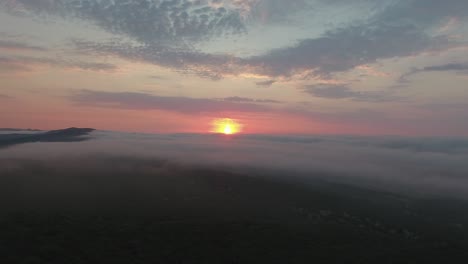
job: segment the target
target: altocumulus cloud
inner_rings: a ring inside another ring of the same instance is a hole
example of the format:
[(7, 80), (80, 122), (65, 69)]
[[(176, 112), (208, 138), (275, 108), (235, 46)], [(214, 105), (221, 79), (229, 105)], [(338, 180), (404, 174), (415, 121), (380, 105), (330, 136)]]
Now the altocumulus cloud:
[[(346, 28), (327, 33), (320, 38), (301, 40), (295, 46), (276, 49), (257, 56), (246, 58), (241, 58), (220, 54), (212, 54), (188, 50), (174, 50), (152, 45), (153, 46), (143, 45), (137, 46), (124, 43), (95, 43), (83, 41), (75, 41), (74, 43), (79, 50), (104, 54), (110, 54), (132, 60), (138, 60), (157, 65), (194, 73), (214, 78), (221, 78), (228, 75), (238, 75), (244, 73), (252, 73), (274, 78), (279, 77), (292, 77), (298, 75), (305, 77), (320, 76), (328, 76), (334, 73), (348, 71), (358, 66), (375, 62), (379, 59), (414, 55), (425, 50), (431, 46), (430, 38), (422, 32), (417, 31), (413, 26), (382, 26), (374, 29), (369, 25), (363, 25)], [(267, 86), (275, 83), (271, 81), (258, 84)]]
[(434, 38), (425, 33), (426, 28), (418, 26), (414, 23), (400, 24), (394, 24), (389, 21), (383, 20), (386, 14), (381, 14), (382, 18), (378, 17), (364, 24), (352, 25), (326, 32), (321, 37), (301, 40), (294, 46), (280, 48), (247, 58), (240, 58), (224, 55), (215, 55), (192, 51), (169, 51), (160, 53), (161, 49), (147, 46), (140, 47), (104, 44), (95, 46), (99, 52), (103, 50), (109, 53), (129, 59), (137, 59), (159, 65), (183, 69), (203, 75), (221, 77), (228, 75), (235, 75), (247, 72), (258, 74), (274, 78), (279, 77), (290, 77), (298, 75), (307, 77), (318, 76), (328, 76), (332, 74), (351, 70), (358, 66), (376, 62), (383, 59), (412, 56), (428, 50), (440, 49), (453, 45), (442, 37)]
[(240, 62), (240, 59), (232, 56), (221, 54), (212, 54), (182, 49), (176, 49), (157, 44), (147, 45), (136, 45), (125, 42), (120, 42), (98, 43), (81, 40), (73, 40), (72, 43), (77, 50), (86, 54), (94, 54), (106, 56), (109, 55), (120, 57), (132, 61), (139, 61), (156, 65), (172, 69), (177, 72), (190, 74), (192, 73), (204, 77), (216, 80), (221, 78), (228, 74), (233, 75), (241, 73), (243, 67)]
[[(116, 43), (88, 43), (87, 48), (133, 60), (139, 60), (188, 73), (194, 73), (214, 79), (245, 73), (260, 74), (271, 78), (300, 76), (305, 77), (330, 75), (351, 70), (359, 66), (390, 58), (412, 56), (428, 50), (438, 50), (460, 44), (451, 42), (447, 36), (432, 36), (428, 31), (448, 17), (467, 17), (461, 10), (468, 10), (468, 4), (465, 0), (434, 1), (398, 1), (379, 9), (367, 19), (343, 25), (327, 30), (320, 36), (298, 40), (295, 45), (262, 52), (248, 58), (240, 58), (222, 54), (205, 53), (191, 48), (191, 44), (208, 40), (214, 37), (229, 34), (237, 34), (250, 28), (245, 17), (258, 17), (261, 11), (278, 18), (326, 2), (322, 1), (286, 1), (191, 1), (187, 0), (175, 1), (48, 1), (16, 0), (24, 9), (32, 13), (48, 13), (87, 20), (110, 32), (127, 36), (137, 41), (139, 45)], [(336, 5), (349, 5), (349, 1), (332, 1)], [(361, 0), (354, 0), (362, 4), (371, 4)]]
[(241, 33), (244, 29), (244, 25), (237, 9), (229, 10), (222, 6), (210, 5), (210, 1), (192, 1), (188, 0), (168, 1), (137, 1), (133, 0), (125, 1), (71, 0), (66, 1), (32, 0), (15, 0), (18, 4), (14, 9), (22, 9), (32, 13), (43, 13), (64, 16), (62, 17), (79, 18), (91, 21), (109, 32), (127, 35), (139, 41), (146, 43), (164, 43), (172, 45), (179, 45), (184, 43), (179, 41), (200, 41), (220, 34)]

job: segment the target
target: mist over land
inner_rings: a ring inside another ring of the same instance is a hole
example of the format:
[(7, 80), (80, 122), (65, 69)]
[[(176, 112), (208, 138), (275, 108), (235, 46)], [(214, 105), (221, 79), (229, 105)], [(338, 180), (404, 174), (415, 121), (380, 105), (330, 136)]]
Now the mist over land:
[(68, 128), (70, 129), (23, 134), (0, 135), (0, 145), (3, 149), (0, 156), (4, 160), (30, 160), (59, 167), (64, 161), (82, 161), (82, 167), (92, 169), (93, 164), (89, 161), (110, 158), (151, 161), (160, 160), (186, 168), (195, 167), (211, 168), (248, 174), (258, 172), (287, 181), (298, 181), (307, 184), (319, 179), (390, 191), (425, 195), (454, 196), (466, 199), (468, 191), (467, 177), (468, 173), (468, 140), (463, 138), (415, 138), (390, 136), (384, 137), (347, 136), (265, 135), (182, 134), (148, 134), (105, 131), (97, 131), (87, 128)]
[[(137, 134), (74, 128), (50, 132), (38, 132), (22, 136), (0, 135), (0, 142), (12, 141), (0, 148), (0, 202), (3, 240), (0, 248), (11, 263), (30, 263), (31, 258), (40, 263), (107, 261), (118, 263), (161, 261), (165, 263), (259, 263), (302, 263), (306, 260), (314, 259), (328, 263), (341, 263), (344, 259), (349, 263), (374, 263), (386, 258), (392, 259), (392, 263), (439, 263), (446, 260), (455, 261), (466, 257), (468, 212), (466, 175), (467, 171), (468, 141), (464, 139), (333, 136), (226, 135), (208, 134)], [(31, 253), (29, 258), (19, 257), (24, 250)]]

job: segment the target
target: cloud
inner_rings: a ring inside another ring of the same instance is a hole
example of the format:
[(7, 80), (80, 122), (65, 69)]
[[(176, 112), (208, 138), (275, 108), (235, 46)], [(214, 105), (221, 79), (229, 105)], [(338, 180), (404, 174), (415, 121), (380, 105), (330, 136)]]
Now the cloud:
[(231, 102), (246, 103), (244, 102), (253, 103), (281, 103), (281, 102), (276, 100), (262, 99), (254, 99), (242, 97), (235, 96), (233, 97), (229, 97), (222, 99), (225, 101)]
[[(408, 113), (421, 112), (421, 109), (410, 109), (406, 111), (387, 112), (370, 108), (360, 107), (356, 110), (328, 110), (311, 103), (307, 105), (271, 101), (259, 98), (257, 102), (249, 101), (257, 99), (239, 97), (227, 98), (232, 101), (226, 101), (222, 98), (195, 98), (176, 96), (161, 96), (148, 93), (134, 92), (119, 92), (82, 90), (76, 92), (68, 97), (69, 101), (81, 107), (124, 109), (142, 111), (164, 111), (182, 114), (187, 117), (198, 118), (202, 116), (221, 115), (232, 116), (237, 119), (244, 119), (252, 124), (248, 126), (250, 131), (273, 131), (277, 133), (331, 133), (368, 134), (421, 135), (451, 135), (466, 136), (468, 129), (468, 124), (459, 121), (466, 119), (466, 111), (454, 114), (453, 112), (439, 111), (435, 115), (429, 111), (421, 117), (407, 114)], [(158, 131), (168, 131), (172, 129), (179, 131), (188, 131), (180, 129), (179, 125), (185, 126), (179, 122), (176, 126), (172, 125), (168, 128), (154, 128)], [(371, 102), (380, 102), (391, 99), (373, 98), (367, 98), (353, 98), (349, 100), (367, 100)], [(291, 120), (292, 126), (284, 126), (284, 120)], [(134, 128), (138, 131), (149, 131), (139, 128)], [(264, 121), (262, 117), (267, 117)]]
[(0, 73), (22, 72), (29, 71), (30, 71), (30, 68), (26, 65), (10, 58), (0, 57)]
[[(359, 66), (374, 63), (381, 59), (410, 56), (420, 53), (434, 46), (433, 39), (412, 25), (360, 25), (347, 27), (328, 32), (318, 38), (301, 40), (294, 46), (276, 49), (263, 54), (246, 58), (241, 58), (223, 54), (210, 54), (192, 50), (174, 49), (156, 45), (134, 45), (126, 43), (96, 43), (79, 40), (72, 42), (79, 50), (101, 54), (113, 55), (132, 60), (137, 60), (169, 68), (185, 73), (193, 73), (213, 79), (218, 79), (228, 76), (236, 76), (244, 73), (261, 75), (272, 78), (289, 78), (297, 76), (308, 79), (315, 76), (328, 77), (332, 74), (351, 70)], [(267, 86), (273, 84), (274, 80), (257, 83), (261, 86)]]
[(221, 100), (183, 97), (160, 96), (143, 93), (129, 92), (110, 92), (83, 90), (69, 97), (73, 102), (84, 105), (103, 107), (109, 107), (142, 110), (156, 110), (171, 111), (186, 114), (194, 114), (212, 112), (218, 113), (223, 112), (263, 112), (270, 109), (265, 106), (255, 103), (260, 103), (259, 101), (231, 100)]
[(280, 24), (285, 22), (289, 22), (295, 18), (294, 15), (302, 11), (311, 10), (318, 4), (322, 4), (317, 2), (305, 0), (291, 0), (287, 1), (279, 0), (241, 0), (237, 2), (248, 2), (249, 6), (249, 18), (255, 21), (257, 21), (263, 24), (270, 24), (275, 23)]
[(167, 77), (160, 75), (149, 75), (148, 78), (158, 80), (166, 80), (167, 78)]
[(352, 26), (328, 32), (320, 38), (301, 40), (295, 46), (273, 50), (262, 55), (253, 57), (249, 59), (249, 64), (258, 68), (259, 72), (272, 77), (291, 76), (309, 71), (311, 75), (322, 75), (326, 76), (333, 73), (348, 71), (358, 66), (373, 63), (380, 59), (409, 56), (414, 55), (422, 51), (431, 46), (431, 38), (410, 25), (361, 25), (357, 26)]
[(171, 45), (184, 46), (185, 42), (193, 42), (204, 41), (214, 36), (229, 34), (236, 34), (244, 31), (244, 24), (238, 10), (229, 10), (222, 6), (218, 7), (208, 4), (212, 1), (198, 0), (199, 1), (184, 0), (158, 1), (139, 1), (135, 0), (121, 1), (101, 1), (97, 0), (75, 1), (21, 0), (15, 0), (21, 5), (23, 9), (34, 14), (39, 14), (43, 13), (57, 15), (67, 18), (78, 18), (90, 21), (109, 32), (128, 36), (143, 43), (157, 43)]
[(269, 87), (275, 83), (276, 83), (276, 80), (268, 80), (266, 81), (256, 82), (256, 85), (260, 86)]
[[(458, 44), (450, 42), (446, 36), (435, 37), (427, 33), (433, 26), (447, 17), (461, 14), (456, 7), (461, 8), (467, 4), (462, 1), (458, 0), (453, 0), (443, 5), (433, 1), (428, 2), (416, 1), (407, 2), (401, 1), (377, 10), (369, 19), (358, 21), (328, 30), (318, 37), (298, 40), (295, 45), (264, 51), (260, 54), (246, 58), (235, 57), (225, 54), (209, 54), (185, 47), (177, 48), (172, 48), (160, 42), (142, 41), (136, 37), (143, 45), (134, 45), (118, 43), (108, 43), (76, 42), (77, 48), (82, 49), (95, 50), (102, 53), (116, 55), (127, 59), (143, 61), (187, 73), (193, 73), (216, 80), (228, 76), (234, 76), (246, 73), (260, 75), (271, 78), (283, 78), (288, 79), (294, 77), (306, 78), (317, 77), (328, 77), (334, 74), (352, 70), (357, 67), (374, 63), (384, 59), (413, 56), (429, 50), (439, 50)], [(269, 13), (278, 14), (282, 9), (285, 14), (288, 7), (297, 6), (301, 9), (310, 4), (305, 1), (296, 1), (292, 4), (277, 0), (273, 1), (236, 1), (228, 5), (227, 1), (217, 1), (211, 2), (211, 9), (218, 8), (230, 8), (234, 10), (249, 10), (254, 13), (260, 10)], [(274, 83), (273, 81), (258, 82), (259, 86), (268, 86)], [(350, 3), (343, 1), (334, 1), (335, 5), (345, 5)], [(128, 24), (136, 22), (129, 19)], [(432, 16), (426, 15), (428, 11)]]
[(463, 71), (468, 70), (468, 63), (451, 63), (447, 64), (441, 65), (428, 66), (423, 68), (422, 71), (428, 72), (435, 71)]
[(309, 9), (313, 6), (306, 0), (291, 0), (287, 2), (280, 0), (174, 0), (163, 1), (155, 0), (140, 1), (136, 0), (118, 1), (111, 0), (107, 1), (95, 0), (78, 1), (38, 0), (12, 0), (16, 4), (7, 3), (3, 5), (11, 11), (16, 12), (25, 12), (35, 14), (50, 14), (67, 18), (78, 18), (89, 21), (110, 32), (128, 36), (144, 43), (161, 43), (184, 46), (185, 43), (204, 41), (213, 37), (225, 36), (231, 34), (237, 34), (247, 31), (247, 23), (258, 22), (262, 23), (280, 21), (299, 11)]
[(389, 93), (390, 92), (380, 91), (355, 91), (345, 85), (338, 85), (320, 84), (315, 85), (306, 85), (303, 90), (308, 93), (317, 97), (333, 99), (351, 99), (357, 101), (373, 102), (377, 102), (394, 101), (401, 99)]
[[(295, 46), (273, 50), (262, 55), (245, 58), (241, 58), (225, 55), (215, 55), (193, 51), (167, 49), (163, 47), (142, 45), (138, 46), (122, 43), (113, 43), (101, 44), (83, 41), (73, 41), (77, 48), (84, 51), (93, 51), (104, 54), (113, 54), (124, 58), (144, 61), (158, 65), (180, 70), (184, 72), (193, 72), (197, 74), (215, 79), (219, 79), (226, 75), (238, 75), (242, 73), (253, 73), (271, 77), (290, 77), (296, 75), (304, 75), (304, 71), (310, 76), (323, 75), (350, 70), (357, 66), (372, 63), (379, 59), (413, 55), (430, 46), (429, 37), (411, 27), (401, 26), (386, 26), (374, 29), (370, 27), (350, 27), (331, 32), (317, 39), (302, 40)], [(260, 83), (266, 85), (270, 82)]]
[(148, 63), (172, 69), (175, 71), (186, 74), (196, 74), (202, 77), (209, 78), (215, 80), (222, 78), (224, 74), (234, 72), (233, 68), (239, 68), (238, 64), (239, 59), (228, 55), (217, 55), (181, 49), (175, 49), (157, 45), (135, 45), (128, 43), (119, 42), (97, 43), (80, 40), (73, 40), (72, 43), (78, 50), (86, 54), (109, 55), (117, 56), (132, 61), (139, 61)]
[(9, 95), (1, 94), (0, 94), (0, 100), (8, 100), (14, 98), (10, 96)]
[[(117, 69), (117, 66), (113, 64), (107, 63), (92, 62), (74, 61), (65, 61), (57, 63), (59, 66), (63, 66), (73, 68), (78, 68), (83, 70), (96, 71), (112, 71)], [(53, 65), (53, 63), (50, 64)]]
[[(296, 75), (305, 76), (327, 76), (331, 74), (348, 71), (362, 65), (371, 64), (384, 59), (413, 56), (429, 50), (440, 50), (463, 43), (453, 43), (444, 35), (434, 37), (428, 33), (434, 25), (436, 25), (448, 17), (467, 17), (466, 13), (460, 10), (468, 9), (468, 3), (463, 0), (451, 0), (446, 2), (417, 0), (415, 1), (397, 1), (372, 15), (368, 20), (358, 21), (329, 30), (319, 37), (299, 40), (296, 45), (272, 50), (260, 55), (249, 58), (248, 63), (256, 72), (272, 77), (288, 77)], [(342, 5), (346, 3), (336, 0), (334, 4)]]
[(112, 71), (117, 69), (117, 66), (108, 63), (92, 62), (88, 62), (76, 60), (57, 59), (53, 58), (40, 57), (18, 56), (10, 56), (8, 57), (0, 57), (0, 72), (15, 72), (32, 71), (32, 66), (39, 65), (43, 65), (55, 67), (65, 68), (86, 70), (93, 71)]
[(401, 75), (398, 81), (399, 81), (400, 84), (410, 83), (409, 78), (413, 76), (413, 75), (430, 72), (448, 72), (452, 71), (459, 72), (464, 72), (468, 71), (468, 63), (447, 63), (449, 64), (445, 64), (428, 66), (421, 68), (414, 68), (405, 73)]
[[(208, 0), (191, 1), (187, 0), (169, 1), (99, 1), (95, 0), (81, 1), (48, 1), (17, 0), (25, 10), (35, 13), (49, 13), (66, 17), (76, 17), (89, 21), (110, 32), (130, 37), (132, 44), (115, 42), (111, 43), (95, 43), (88, 41), (75, 41), (74, 45), (81, 50), (94, 51), (99, 54), (107, 55), (111, 54), (130, 60), (136, 60), (169, 68), (182, 73), (189, 73), (216, 80), (229, 76), (239, 76), (243, 74), (255, 74), (273, 79), (280, 78), (286, 79), (295, 78), (329, 77), (334, 74), (350, 71), (357, 67), (374, 63), (386, 59), (413, 56), (429, 50), (440, 50), (460, 44), (452, 41), (445, 35), (434, 36), (430, 34), (430, 29), (448, 17), (462, 17), (467, 16), (459, 10), (465, 10), (467, 5), (465, 0), (451, 0), (443, 4), (434, 0), (396, 1), (389, 5), (379, 8), (368, 18), (351, 22), (328, 30), (316, 37), (297, 40), (296, 44), (271, 50), (246, 58), (235, 57), (227, 54), (210, 54), (193, 48), (193, 44), (200, 44), (214, 37), (240, 33), (248, 29), (249, 24), (245, 21), (252, 21), (267, 14), (274, 20), (292, 13), (311, 8), (316, 4), (325, 4), (326, 1), (311, 2), (302, 0), (291, 1), (269, 0), (238, 0), (234, 1)], [(332, 1), (333, 5), (349, 5), (349, 1)], [(270, 86), (274, 81), (258, 82), (259, 86)], [(361, 4), (371, 5), (365, 1), (357, 1)]]
[(413, 1), (397, 1), (381, 15), (381, 19), (385, 19), (387, 21), (402, 21), (404, 20), (414, 24), (422, 28), (428, 28), (436, 25), (444, 19), (450, 19), (454, 17), (463, 18), (461, 19), (468, 17), (465, 11), (468, 7), (468, 2), (461, 0), (448, 0), (443, 2), (435, 0), (415, 0)]
[(10, 40), (1, 40), (0, 38), (0, 49), (3, 49), (11, 51), (47, 51), (47, 49), (43, 47), (31, 45), (26, 43), (19, 42)]

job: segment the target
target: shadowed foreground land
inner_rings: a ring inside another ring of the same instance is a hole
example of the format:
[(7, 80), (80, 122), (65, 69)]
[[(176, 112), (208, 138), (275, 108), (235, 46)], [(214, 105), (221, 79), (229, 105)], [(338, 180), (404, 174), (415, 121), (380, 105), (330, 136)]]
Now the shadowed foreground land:
[(119, 157), (93, 157), (84, 159), (64, 159), (53, 162), (7, 159), (1, 160), (0, 205), (2, 212), (0, 219), (0, 249), (1, 263), (310, 263), (462, 263), (468, 258), (468, 243), (467, 239), (468, 207), (464, 201), (440, 198), (406, 197), (398, 194), (384, 193), (320, 181), (307, 185), (281, 181), (258, 172), (249, 174), (230, 172), (220, 169), (186, 167), (159, 160), (132, 159)]

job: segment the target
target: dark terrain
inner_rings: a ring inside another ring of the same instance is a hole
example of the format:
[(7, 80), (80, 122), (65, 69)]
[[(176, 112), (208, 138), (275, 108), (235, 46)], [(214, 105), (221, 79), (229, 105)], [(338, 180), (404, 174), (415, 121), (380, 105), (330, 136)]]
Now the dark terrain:
[(280, 180), (261, 172), (243, 173), (229, 172), (223, 169), (183, 166), (162, 160), (119, 157), (98, 156), (76, 159), (72, 158), (47, 162), (11, 159), (0, 159), (0, 207), (2, 211), (0, 219), (0, 263), (316, 263), (465, 263), (468, 256), (468, 205), (465, 201), (429, 196), (410, 197), (392, 193), (385, 193), (318, 180), (308, 185)]
[[(70, 128), (59, 130), (55, 130), (42, 132), (39, 130), (24, 130), (30, 132), (38, 132), (32, 134), (16, 133), (4, 134), (0, 134), (0, 148), (5, 147), (21, 144), (37, 142), (77, 142), (87, 140), (86, 136), (94, 130), (90, 128), (76, 128), (72, 127), (74, 128)], [(0, 131), (15, 131), (12, 129), (0, 129)]]

